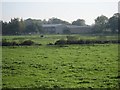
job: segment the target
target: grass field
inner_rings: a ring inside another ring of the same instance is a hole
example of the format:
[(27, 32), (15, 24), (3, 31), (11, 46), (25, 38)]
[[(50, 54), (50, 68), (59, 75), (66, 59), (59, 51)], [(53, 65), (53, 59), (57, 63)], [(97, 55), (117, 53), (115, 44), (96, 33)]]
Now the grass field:
[[(37, 42), (44, 44), (44, 45), (40, 46), (22, 46), (16, 47), (18, 46), (6, 47), (2, 47), (2, 80), (3, 88), (37, 88), (44, 87), (53, 88), (57, 87), (66, 88), (90, 88), (88, 87), (95, 88), (118, 88), (118, 44), (105, 44), (85, 45), (67, 45), (62, 47), (58, 46), (49, 46), (45, 45), (51, 42), (55, 42), (57, 40), (61, 38), (65, 38), (65, 34), (64, 36), (60, 35), (56, 36), (57, 35), (51, 36), (47, 35), (49, 36), (47, 36), (43, 38), (36, 36), (31, 37), (29, 36), (25, 38), (25, 36), (8, 36), (2, 37), (11, 40), (20, 40), (20, 38), (25, 39), (31, 39)], [(85, 37), (81, 37), (79, 38), (90, 39), (95, 39), (100, 37), (89, 37), (91, 38)], [(113, 38), (112, 39), (117, 38), (115, 37), (107, 37), (107, 39)]]
[[(44, 35), (44, 37), (39, 37), (42, 35), (23, 35), (21, 36), (3, 36), (2, 38), (7, 40), (8, 41), (12, 41), (21, 42), (27, 39), (33, 40), (34, 42), (43, 44), (44, 45), (51, 43), (56, 43), (54, 42), (60, 39), (66, 39), (66, 36), (69, 36), (69, 35), (48, 35)], [(87, 36), (83, 35), (73, 34), (74, 35), (70, 35), (70, 36), (73, 36), (77, 38), (77, 39), (88, 40), (88, 39), (93, 40), (117, 40), (118, 39), (118, 35), (108, 36), (93, 36), (85, 35)]]

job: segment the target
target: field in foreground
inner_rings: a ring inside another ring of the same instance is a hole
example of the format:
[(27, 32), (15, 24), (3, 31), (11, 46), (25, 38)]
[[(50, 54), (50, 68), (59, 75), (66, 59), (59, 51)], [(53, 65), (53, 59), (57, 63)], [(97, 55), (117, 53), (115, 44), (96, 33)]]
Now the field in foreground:
[(92, 88), (117, 88), (118, 86), (118, 45), (116, 44), (102, 44), (104, 45), (98, 44), (100, 45), (68, 45), (64, 47), (54, 46), (48, 46), (44, 45), (40, 46), (36, 46), (12, 47), (3, 47), (2, 54), (3, 54), (2, 59), (2, 68), (3, 68), (2, 72), (3, 88), (7, 87), (8, 88), (27, 88), (52, 87), (73, 88), (83, 88), (81, 87), (87, 88), (91, 87)]

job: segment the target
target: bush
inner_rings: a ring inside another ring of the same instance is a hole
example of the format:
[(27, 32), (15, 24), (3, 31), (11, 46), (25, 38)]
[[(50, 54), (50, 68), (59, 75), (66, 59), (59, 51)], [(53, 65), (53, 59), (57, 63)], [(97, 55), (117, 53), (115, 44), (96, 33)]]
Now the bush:
[(20, 45), (28, 45), (29, 46), (35, 44), (32, 40), (27, 40), (23, 41)]
[(44, 35), (39, 36), (42, 37), (44, 37)]
[(48, 43), (50, 44), (46, 44), (49, 45), (55, 45), (52, 43)]
[(66, 36), (68, 42), (69, 41), (75, 41), (79, 39), (77, 36)]
[(14, 41), (9, 42), (5, 39), (6, 40), (2, 40), (2, 46), (17, 46), (20, 45), (16, 42)]
[(31, 40), (26, 40), (20, 43), (18, 43), (14, 41), (9, 42), (5, 39), (6, 40), (2, 40), (2, 43), (0, 42), (2, 46), (21, 46), (28, 45), (26, 46), (35, 45), (39, 45), (39, 46), (43, 44), (40, 44), (36, 43)]
[(101, 40), (59, 40), (55, 42), (55, 45), (59, 45), (70, 44), (108, 44), (106, 43), (119, 44), (120, 42), (120, 40), (103, 40), (105, 41)]
[(55, 42), (55, 45), (62, 45), (67, 44), (66, 40), (59, 40)]

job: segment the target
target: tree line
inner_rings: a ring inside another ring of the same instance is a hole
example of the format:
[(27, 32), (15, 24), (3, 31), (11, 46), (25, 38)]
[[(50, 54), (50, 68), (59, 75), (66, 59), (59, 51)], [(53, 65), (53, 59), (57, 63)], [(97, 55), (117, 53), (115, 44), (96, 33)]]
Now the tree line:
[[(38, 33), (44, 33), (44, 30), (42, 28), (42, 24), (58, 24), (73, 25), (82, 26), (86, 26), (85, 20), (83, 19), (78, 19), (74, 21), (71, 23), (68, 22), (57, 18), (51, 18), (48, 20), (41, 20), (33, 19), (29, 18), (25, 20), (17, 18), (15, 18), (11, 19), (9, 22), (5, 22), (1, 21), (2, 23), (2, 34), (5, 35), (18, 35), (23, 34)], [(111, 17), (109, 18), (103, 15), (99, 16), (95, 19), (95, 24), (91, 25), (92, 29), (92, 33), (94, 34), (99, 33), (118, 33), (119, 31), (118, 26), (120, 26), (120, 13), (116, 13)]]
[(95, 19), (95, 24), (93, 25), (92, 26), (93, 33), (110, 33), (114, 34), (115, 33), (119, 33), (120, 19), (120, 13), (116, 13), (111, 17), (109, 18), (103, 15), (99, 16)]

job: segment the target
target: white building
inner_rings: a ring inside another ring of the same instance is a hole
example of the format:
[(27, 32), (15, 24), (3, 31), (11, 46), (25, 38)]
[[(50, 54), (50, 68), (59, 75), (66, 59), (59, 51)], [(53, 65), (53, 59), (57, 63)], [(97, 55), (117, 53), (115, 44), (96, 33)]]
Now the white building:
[(75, 34), (86, 33), (90, 33), (91, 31), (91, 27), (89, 26), (81, 26), (71, 25), (57, 24), (43, 24), (42, 26), (45, 33), (54, 34), (63, 34), (63, 31), (67, 28), (70, 32), (71, 34)]

